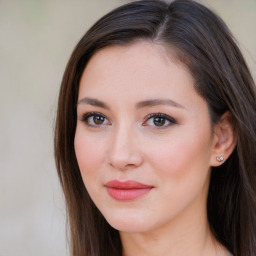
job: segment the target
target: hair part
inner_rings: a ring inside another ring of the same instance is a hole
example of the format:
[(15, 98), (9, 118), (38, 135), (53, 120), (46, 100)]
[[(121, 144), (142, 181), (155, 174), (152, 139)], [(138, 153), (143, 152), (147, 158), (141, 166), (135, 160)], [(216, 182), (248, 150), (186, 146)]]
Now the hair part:
[(237, 146), (234, 151), (224, 164), (217, 168), (212, 168), (212, 172), (207, 205), (208, 217), (211, 229), (217, 240), (235, 255), (240, 256), (254, 256), (256, 249), (256, 156), (256, 91), (254, 83), (243, 57), (230, 32), (222, 20), (211, 11), (202, 5), (191, 0), (176, 0), (169, 4), (161, 1), (145, 0), (130, 3), (117, 8), (106, 15), (96, 22), (82, 38), (74, 49), (66, 68), (60, 90), (55, 133), (55, 156), (58, 173), (66, 201), (71, 241), (72, 255), (76, 256), (109, 255), (118, 256), (122, 255), (122, 247), (118, 231), (112, 228), (106, 221), (92, 201), (83, 183), (75, 155), (74, 142), (77, 118), (76, 108), (80, 78), (87, 63), (95, 53), (106, 47), (116, 45), (127, 45), (138, 40), (144, 40), (163, 45), (168, 50), (181, 62), (185, 64), (195, 79), (195, 87), (198, 92), (207, 102), (212, 124), (216, 124), (224, 112), (228, 111), (233, 115), (235, 131), (237, 135)]

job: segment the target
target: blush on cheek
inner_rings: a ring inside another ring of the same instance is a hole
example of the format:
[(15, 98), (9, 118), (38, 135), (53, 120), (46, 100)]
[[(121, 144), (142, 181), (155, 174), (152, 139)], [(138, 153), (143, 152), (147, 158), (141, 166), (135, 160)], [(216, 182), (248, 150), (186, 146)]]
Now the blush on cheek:
[(78, 164), (81, 172), (83, 172), (83, 170), (90, 170), (94, 164), (96, 160), (95, 158), (97, 158), (97, 152), (95, 152), (94, 148), (85, 140), (77, 136), (76, 135), (74, 144), (75, 148), (75, 152)]
[(182, 168), (182, 165), (184, 165), (184, 161), (186, 161), (186, 157), (183, 156), (184, 149), (180, 146), (174, 143), (172, 145), (168, 144), (169, 145), (161, 145), (161, 149), (159, 151), (159, 147), (149, 147), (152, 149), (148, 153), (149, 158), (152, 164), (153, 165), (154, 165), (156, 169), (161, 169), (161, 173), (169, 174), (173, 173), (180, 172)]
[(208, 154), (206, 147), (203, 146), (202, 143), (197, 142), (188, 138), (189, 139), (182, 139), (182, 141), (173, 139), (172, 142), (165, 143), (156, 147), (156, 145), (153, 147), (149, 147), (148, 155), (151, 162), (160, 172), (168, 178), (170, 174), (174, 179), (180, 179), (184, 176), (191, 177), (196, 170), (207, 169), (206, 167), (204, 162), (203, 164), (201, 159), (204, 154)]
[(90, 177), (94, 177), (94, 175), (99, 176), (99, 172), (104, 164), (105, 158), (104, 160), (105, 156), (104, 150), (105, 150), (104, 144), (104, 140), (100, 140), (94, 136), (86, 134), (82, 134), (78, 131), (75, 137), (74, 143), (76, 156), (80, 171), (84, 179), (85, 177), (89, 178), (90, 175)]

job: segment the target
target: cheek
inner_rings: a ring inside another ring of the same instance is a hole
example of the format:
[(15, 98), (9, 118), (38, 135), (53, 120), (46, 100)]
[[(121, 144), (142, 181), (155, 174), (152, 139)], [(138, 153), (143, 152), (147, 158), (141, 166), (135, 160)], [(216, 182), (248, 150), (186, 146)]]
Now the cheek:
[[(172, 141), (172, 143), (165, 144), (160, 150), (155, 150), (150, 152), (151, 158), (151, 165), (154, 169), (157, 184), (161, 193), (165, 207), (166, 212), (175, 214), (191, 204), (196, 198), (200, 198), (199, 201), (206, 200), (208, 188), (209, 168), (209, 147), (205, 143), (201, 143), (193, 139), (183, 138), (185, 139), (176, 139)], [(168, 205), (167, 201), (172, 203)]]
[[(199, 176), (204, 177), (208, 173), (209, 167), (209, 163), (211, 154), (210, 145), (207, 135), (203, 136), (199, 132), (198, 136), (194, 136), (184, 135), (187, 133), (184, 133), (179, 136), (173, 136), (176, 138), (169, 138), (164, 142), (162, 141), (152, 147), (153, 146), (147, 146), (148, 150), (148, 158), (152, 165), (154, 165), (156, 170), (159, 170), (159, 175), (163, 175), (164, 177), (172, 179), (176, 182), (181, 182), (186, 183), (198, 178)], [(206, 138), (203, 140), (199, 138)]]
[(102, 165), (104, 158), (103, 148), (104, 148), (101, 143), (97, 143), (93, 138), (93, 136), (87, 136), (83, 134), (78, 130), (77, 131), (75, 137), (74, 144), (75, 148), (75, 152), (78, 163), (83, 179), (84, 179), (86, 174), (86, 178), (90, 177), (90, 175), (94, 175), (97, 174), (96, 170)]

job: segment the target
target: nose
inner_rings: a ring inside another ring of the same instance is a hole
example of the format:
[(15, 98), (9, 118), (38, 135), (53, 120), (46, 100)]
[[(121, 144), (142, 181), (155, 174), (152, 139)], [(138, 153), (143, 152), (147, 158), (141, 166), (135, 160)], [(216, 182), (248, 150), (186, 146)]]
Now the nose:
[(139, 167), (143, 162), (143, 158), (139, 143), (138, 136), (136, 135), (136, 131), (133, 130), (135, 129), (129, 129), (126, 127), (119, 127), (113, 132), (113, 136), (111, 136), (111, 144), (109, 150), (109, 164), (116, 169), (121, 170), (133, 169)]

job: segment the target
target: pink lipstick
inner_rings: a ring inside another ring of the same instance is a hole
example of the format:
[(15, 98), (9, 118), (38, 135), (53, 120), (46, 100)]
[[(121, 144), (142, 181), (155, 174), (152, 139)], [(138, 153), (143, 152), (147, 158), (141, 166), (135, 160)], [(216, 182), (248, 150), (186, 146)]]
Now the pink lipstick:
[(117, 200), (124, 201), (133, 200), (149, 192), (153, 187), (154, 186), (148, 185), (147, 185), (134, 181), (131, 180), (123, 182), (117, 180), (108, 181), (105, 185), (107, 189), (108, 194), (113, 198)]

